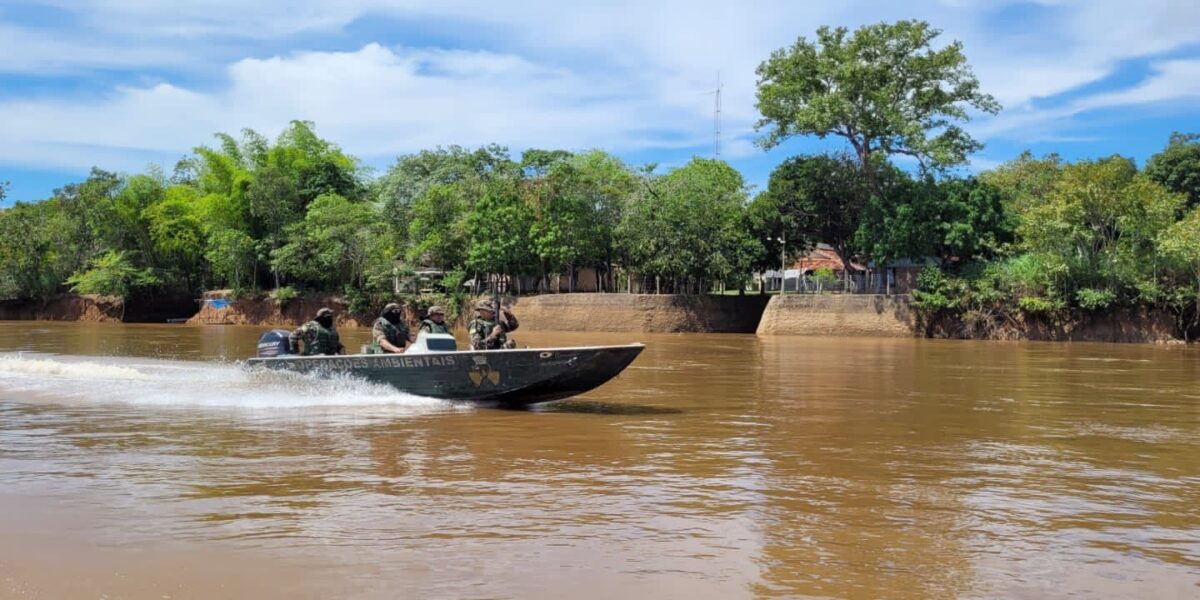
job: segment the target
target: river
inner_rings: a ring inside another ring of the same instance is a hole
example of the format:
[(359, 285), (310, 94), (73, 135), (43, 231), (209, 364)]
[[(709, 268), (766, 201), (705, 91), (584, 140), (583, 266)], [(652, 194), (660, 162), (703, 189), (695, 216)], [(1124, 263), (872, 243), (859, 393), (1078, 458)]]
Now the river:
[[(402, 395), (365, 382), (246, 372), (235, 361), (252, 352), (261, 328), (1, 322), (0, 341), (0, 598), (752, 598), (1200, 598), (1200, 349), (1164, 346), (694, 335), (517, 333), (522, 345), (646, 342), (644, 354), (615, 381), (583, 397), (526, 411), (473, 408)], [(352, 348), (366, 340), (364, 329), (342, 332)]]

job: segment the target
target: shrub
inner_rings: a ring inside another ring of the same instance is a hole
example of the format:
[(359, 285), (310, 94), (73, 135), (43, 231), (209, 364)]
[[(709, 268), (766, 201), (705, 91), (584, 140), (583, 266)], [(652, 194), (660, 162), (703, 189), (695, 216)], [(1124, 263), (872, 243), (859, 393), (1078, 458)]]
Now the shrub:
[(285, 286), (276, 289), (271, 295), (276, 306), (281, 309), (285, 308), (289, 304), (299, 296), (298, 292), (291, 286)]
[(1076, 293), (1076, 298), (1081, 308), (1091, 311), (1098, 311), (1106, 309), (1115, 303), (1116, 299), (1116, 294), (1110, 290), (1105, 289), (1083, 288)]
[(1023, 296), (1018, 301), (1018, 308), (1026, 314), (1048, 315), (1059, 311), (1065, 308), (1061, 302), (1048, 298), (1033, 296)]

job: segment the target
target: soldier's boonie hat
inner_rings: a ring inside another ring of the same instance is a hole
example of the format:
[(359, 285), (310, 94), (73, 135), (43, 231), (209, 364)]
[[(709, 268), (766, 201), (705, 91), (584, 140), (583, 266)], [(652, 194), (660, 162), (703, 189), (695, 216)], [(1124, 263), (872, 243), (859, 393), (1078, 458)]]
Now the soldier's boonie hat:
[(383, 307), (382, 313), (386, 314), (393, 311), (400, 311), (402, 307), (398, 304), (393, 302), (394, 303), (389, 303)]
[(444, 315), (445, 313), (442, 307), (437, 305), (433, 305), (428, 308), (427, 313), (429, 315), (440, 314)]
[(330, 308), (322, 308), (317, 311), (316, 316), (317, 317), (329, 316), (333, 316), (333, 312)]
[(487, 310), (494, 311), (494, 306), (491, 300), (480, 300), (476, 302), (475, 307), (478, 310)]

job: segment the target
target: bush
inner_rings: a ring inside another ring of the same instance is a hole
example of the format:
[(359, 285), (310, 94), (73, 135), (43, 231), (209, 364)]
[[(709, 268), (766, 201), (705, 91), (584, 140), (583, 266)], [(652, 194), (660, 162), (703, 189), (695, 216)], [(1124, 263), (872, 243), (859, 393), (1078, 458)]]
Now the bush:
[(1076, 293), (1076, 298), (1081, 308), (1091, 311), (1098, 311), (1103, 310), (1113, 305), (1116, 300), (1116, 294), (1110, 290), (1105, 289), (1083, 288)]
[(299, 296), (298, 292), (291, 286), (284, 286), (275, 290), (271, 295), (276, 306), (281, 309), (285, 308), (289, 304)]
[(1018, 307), (1023, 313), (1034, 315), (1049, 315), (1059, 311), (1065, 308), (1061, 302), (1048, 298), (1033, 296), (1023, 296), (1018, 301)]
[(930, 266), (923, 269), (917, 277), (916, 286), (912, 293), (913, 305), (920, 311), (932, 313), (946, 311), (957, 311), (963, 308), (965, 300), (969, 297), (970, 291), (968, 285), (963, 280), (950, 277), (939, 268)]

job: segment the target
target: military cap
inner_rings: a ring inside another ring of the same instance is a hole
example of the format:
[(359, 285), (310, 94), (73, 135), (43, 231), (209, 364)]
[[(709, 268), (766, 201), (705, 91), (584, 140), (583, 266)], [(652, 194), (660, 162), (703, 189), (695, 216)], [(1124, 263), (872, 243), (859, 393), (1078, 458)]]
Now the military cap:
[(398, 304), (393, 302), (394, 303), (389, 303), (382, 308), (382, 314), (386, 314), (393, 311), (400, 311), (402, 307)]
[(433, 305), (428, 308), (427, 313), (428, 315), (439, 314), (445, 315), (443, 308), (437, 305)]
[(332, 309), (325, 307), (318, 310), (315, 317), (331, 316), (335, 315), (334, 314)]
[(489, 300), (484, 299), (476, 302), (475, 307), (478, 310), (489, 310), (494, 311), (495, 307), (493, 302)]

